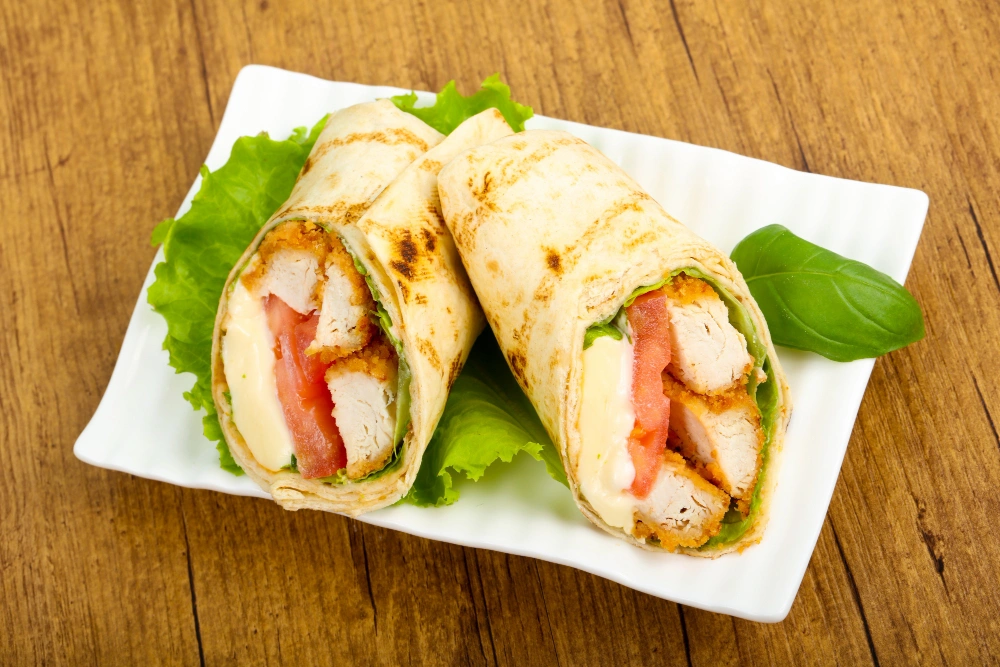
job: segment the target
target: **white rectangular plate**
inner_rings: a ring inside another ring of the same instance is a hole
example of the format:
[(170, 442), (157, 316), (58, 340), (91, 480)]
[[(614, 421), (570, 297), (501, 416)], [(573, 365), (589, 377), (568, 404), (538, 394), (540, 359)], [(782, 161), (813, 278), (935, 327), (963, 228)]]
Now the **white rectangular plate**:
[[(816, 355), (781, 349), (779, 353), (793, 393), (794, 412), (785, 444), (770, 521), (762, 542), (742, 553), (711, 560), (647, 552), (628, 545), (591, 526), (576, 509), (567, 490), (547, 476), (542, 465), (522, 456), (511, 465), (497, 465), (481, 482), (460, 484), (461, 499), (452, 506), (434, 509), (399, 505), (362, 516), (361, 521), (432, 539), (538, 558), (587, 571), (650, 594), (700, 608), (760, 621), (781, 621), (790, 609), (824, 521), (853, 426), (874, 362), (833, 363)], [(671, 214), (727, 253), (746, 234), (767, 224), (780, 223), (813, 242), (869, 264), (904, 282), (928, 209), (928, 197), (920, 191), (814, 175), (711, 148), (536, 116), (527, 123), (530, 129), (549, 128), (567, 130), (597, 147), (637, 179)], [(175, 375), (161, 346), (166, 333), (165, 321), (147, 305), (146, 292), (154, 277), (151, 267), (132, 317), (110, 383), (92, 420), (74, 445), (75, 456), (88, 463), (182, 486), (250, 496), (269, 497), (246, 477), (233, 476), (219, 469), (216, 450), (202, 435), (201, 418), (181, 396), (193, 383), (193, 375)], [(237, 137), (266, 131), (276, 138), (287, 137), (296, 126), (311, 126), (324, 114), (354, 104), (405, 92), (399, 89), (333, 82), (262, 66), (248, 66), (238, 74), (221, 126), (205, 164), (213, 171), (224, 164)], [(184, 214), (201, 182), (197, 178), (177, 215)]]

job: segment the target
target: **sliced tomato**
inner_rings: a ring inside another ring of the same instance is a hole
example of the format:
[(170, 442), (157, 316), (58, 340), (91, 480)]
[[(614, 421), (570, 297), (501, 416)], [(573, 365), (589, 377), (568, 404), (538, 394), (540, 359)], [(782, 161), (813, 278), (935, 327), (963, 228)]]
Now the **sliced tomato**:
[(264, 301), (269, 327), (275, 339), (275, 371), (278, 394), (287, 425), (291, 433), (299, 472), (305, 478), (330, 477), (346, 466), (346, 450), (332, 413), (334, 407), (329, 389), (324, 378), (326, 368), (317, 355), (306, 355), (305, 350), (315, 337), (318, 315), (308, 317), (299, 314), (278, 297), (270, 294)]
[(668, 436), (670, 402), (664, 394), (661, 374), (670, 362), (669, 319), (665, 295), (659, 290), (640, 295), (625, 311), (633, 332), (634, 350), (632, 391), (635, 416), (635, 425), (629, 439), (629, 450), (636, 473), (631, 489), (632, 494), (641, 498), (648, 494), (656, 480)]
[(297, 349), (301, 351), (302, 367), (306, 380), (306, 385), (303, 389), (313, 388), (317, 389), (322, 388), (329, 393), (324, 377), (329, 364), (323, 363), (319, 354), (308, 355), (304, 352), (315, 339), (319, 319), (319, 315), (315, 313), (294, 327), (294, 332)]

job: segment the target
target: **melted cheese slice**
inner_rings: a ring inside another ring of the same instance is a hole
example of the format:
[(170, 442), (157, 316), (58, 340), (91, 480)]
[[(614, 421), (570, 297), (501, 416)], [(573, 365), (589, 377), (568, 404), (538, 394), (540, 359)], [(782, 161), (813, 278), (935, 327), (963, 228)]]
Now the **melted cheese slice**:
[(609, 336), (602, 336), (583, 352), (583, 386), (581, 408), (578, 424), (581, 435), (581, 445), (577, 468), (581, 493), (601, 518), (609, 525), (631, 531), (634, 523), (635, 497), (628, 491), (636, 474), (628, 450), (628, 439), (636, 420), (632, 404), (632, 373), (634, 349), (626, 336), (618, 342)]
[(237, 280), (229, 300), (225, 334), (222, 340), (222, 355), (225, 375), (232, 401), (234, 421), (256, 461), (268, 470), (276, 471), (290, 463), (292, 452), (292, 440), (278, 397), (275, 374), (274, 340), (268, 326), (263, 300), (250, 293), (241, 280)]

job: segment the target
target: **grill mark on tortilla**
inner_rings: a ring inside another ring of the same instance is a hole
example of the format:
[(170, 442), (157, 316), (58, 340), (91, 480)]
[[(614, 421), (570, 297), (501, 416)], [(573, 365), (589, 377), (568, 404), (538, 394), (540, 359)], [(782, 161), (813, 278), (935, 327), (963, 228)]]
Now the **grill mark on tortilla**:
[[(616, 201), (596, 218), (580, 236), (574, 245), (570, 246), (563, 251), (561, 258), (561, 262), (565, 270), (571, 269), (585, 252), (589, 250), (591, 242), (605, 227), (613, 224), (614, 220), (627, 211), (644, 212), (643, 202), (652, 200), (648, 194), (637, 190), (632, 190), (629, 194)], [(648, 232), (649, 238), (644, 234), (628, 240), (627, 243), (637, 243), (638, 238), (643, 238), (643, 243), (656, 238), (655, 232)], [(622, 236), (632, 236), (635, 230), (629, 227)]]
[(524, 368), (526, 364), (526, 358), (523, 352), (515, 351), (508, 356), (508, 360), (510, 364), (511, 370), (522, 386), (525, 386)]
[[(517, 154), (511, 157), (501, 155), (491, 169), (486, 170), (480, 178), (471, 174), (466, 183), (469, 193), (478, 204), (473, 211), (466, 212), (459, 220), (454, 221), (452, 232), (459, 245), (472, 249), (475, 245), (475, 238), (480, 226), (485, 223), (490, 212), (500, 211), (496, 200), (499, 193), (507, 190), (530, 171), (533, 167), (565, 146), (586, 143), (574, 137), (564, 137), (547, 142), (532, 152), (525, 155)], [(464, 158), (470, 167), (485, 160), (485, 156), (474, 151)], [(524, 150), (528, 143), (519, 139), (510, 144), (517, 150)], [(469, 169), (474, 173), (476, 169)]]
[(475, 247), (476, 236), (479, 226), (485, 222), (485, 216), (480, 213), (482, 207), (477, 207), (475, 211), (470, 211), (462, 215), (460, 219), (455, 221), (453, 232), (453, 236), (458, 244), (466, 247), (470, 249)]
[[(417, 247), (412, 238), (405, 238), (400, 241), (398, 246), (399, 252), (403, 262), (407, 265), (408, 271), (400, 271), (409, 277), (412, 277), (411, 273), (409, 269), (416, 261), (417, 257)], [(406, 234), (409, 237), (409, 233)]]
[[(422, 227), (419, 231), (423, 237), (425, 249), (429, 252), (433, 252), (436, 247), (436, 237), (432, 230), (426, 227)], [(433, 215), (437, 216), (438, 214), (436, 209), (432, 205), (430, 209)]]
[(426, 152), (429, 147), (425, 141), (406, 128), (386, 128), (388, 129), (369, 132), (358, 132), (349, 134), (343, 137), (339, 137), (316, 145), (304, 164), (302, 175), (308, 172), (313, 166), (317, 162), (332, 149), (360, 142), (375, 143), (390, 145), (407, 144), (419, 149), (420, 153)]
[(426, 152), (429, 148), (427, 143), (407, 128), (389, 128), (370, 132), (361, 132), (351, 133), (343, 137), (337, 137), (323, 146), (338, 147), (360, 142), (373, 143), (381, 143), (387, 145), (409, 144), (414, 146), (422, 152)]
[(352, 224), (359, 220), (371, 203), (367, 202), (348, 204), (344, 202), (338, 202), (334, 204), (325, 206), (307, 206), (293, 205), (279, 212), (273, 217), (280, 218), (295, 215), (304, 217), (309, 214), (327, 216), (340, 219), (331, 221), (346, 224)]
[(556, 274), (560, 274), (563, 269), (560, 256), (556, 249), (543, 247), (546, 254), (546, 263), (549, 269)]
[[(557, 152), (560, 148), (577, 143), (585, 143), (575, 137), (557, 139), (544, 144), (532, 152), (524, 155), (517, 155), (507, 160), (498, 161), (499, 175), (493, 170), (486, 170), (481, 177), (471, 176), (467, 184), (473, 197), (483, 206), (491, 210), (497, 210), (496, 200), (498, 192), (508, 189), (529, 172), (536, 165)], [(520, 151), (527, 147), (526, 142), (514, 142), (521, 145)]]
[(432, 367), (441, 372), (443, 369), (440, 359), (431, 341), (421, 338), (417, 338), (417, 347), (427, 358)]
[(536, 290), (533, 299), (538, 302), (546, 302), (553, 296), (553, 285), (545, 279)]
[[(614, 202), (591, 224), (574, 245), (564, 250), (558, 255), (560, 270), (546, 273), (539, 282), (534, 292), (533, 303), (544, 302), (551, 298), (555, 283), (561, 280), (563, 273), (572, 269), (582, 255), (588, 250), (594, 238), (609, 225), (613, 225), (615, 220), (628, 211), (643, 212), (643, 202), (652, 199), (645, 193), (630, 187), (628, 194)], [(514, 348), (509, 358), (512, 370), (519, 382), (526, 390), (531, 384), (525, 372), (526, 359), (524, 349), (525, 344), (535, 327), (539, 310), (525, 307), (522, 311), (522, 325), (510, 333)], [(545, 249), (545, 264), (551, 269), (549, 249)], [(625, 235), (634, 237), (637, 231), (633, 230)]]
[(393, 247), (395, 257), (388, 262), (392, 268), (402, 277), (409, 281), (413, 280), (415, 273), (415, 267), (418, 257), (418, 249), (416, 244), (409, 229), (403, 229), (398, 232), (397, 238), (394, 240)]
[(409, 301), (410, 286), (417, 282), (434, 277), (430, 267), (435, 260), (438, 239), (430, 225), (424, 219), (423, 226), (419, 225), (419, 237), (415, 236), (409, 227), (395, 230), (392, 235), (392, 254), (388, 263), (390, 268), (395, 272), (404, 300)]
[(625, 243), (624, 248), (628, 250), (632, 250), (642, 245), (653, 242), (657, 236), (655, 232), (650, 230), (648, 230), (632, 238)]
[[(460, 357), (455, 357), (450, 366), (449, 374), (447, 384), (449, 390), (450, 390), (462, 370), (462, 363)], [(456, 331), (456, 338), (457, 336), (457, 329)]]

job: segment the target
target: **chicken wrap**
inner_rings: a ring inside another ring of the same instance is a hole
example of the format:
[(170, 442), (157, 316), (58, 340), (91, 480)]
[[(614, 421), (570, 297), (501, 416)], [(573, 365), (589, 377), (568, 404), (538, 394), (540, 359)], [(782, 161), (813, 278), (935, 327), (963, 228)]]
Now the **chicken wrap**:
[(265, 224), (230, 273), (218, 308), (212, 346), (212, 391), (227, 444), (243, 470), (286, 509), (312, 508), (355, 515), (391, 504), (407, 493), (444, 406), (448, 392), (485, 322), (439, 211), (436, 182), (440, 167), (462, 151), (512, 133), (500, 112), (492, 108), (469, 119), (447, 137), (385, 100), (349, 107), (330, 116), (304, 164), (289, 199)]
[(753, 544), (761, 538), (790, 407), (789, 392), (763, 317), (738, 270), (726, 256), (671, 217), (632, 178), (592, 146), (562, 131), (527, 131), (466, 152), (440, 171), (439, 190), (443, 213), (478, 297), (511, 369), (557, 446), (579, 509), (598, 527), (640, 546), (712, 557)]

